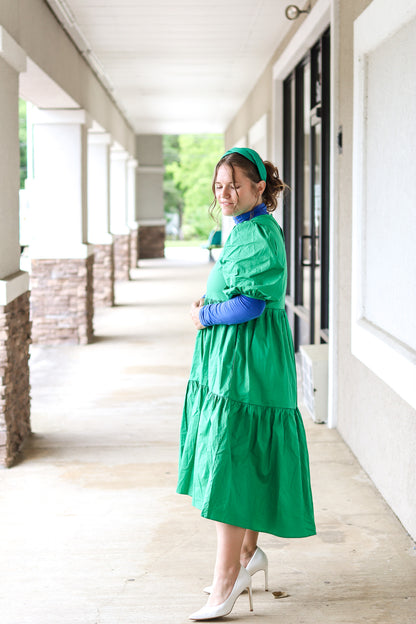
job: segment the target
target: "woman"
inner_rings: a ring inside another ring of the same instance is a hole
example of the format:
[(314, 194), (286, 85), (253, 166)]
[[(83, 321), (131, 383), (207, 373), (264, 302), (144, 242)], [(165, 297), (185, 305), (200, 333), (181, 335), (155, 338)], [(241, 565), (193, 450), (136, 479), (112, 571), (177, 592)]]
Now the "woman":
[(209, 277), (205, 297), (191, 306), (191, 317), (198, 331), (193, 362), (185, 400), (181, 434), (178, 492), (192, 496), (194, 506), (201, 510), (201, 515), (216, 522), (217, 552), (213, 585), (206, 590), (210, 594), (207, 605), (189, 617), (194, 620), (214, 619), (229, 614), (239, 594), (248, 588), (251, 609), (251, 575), (260, 570), (264, 571), (267, 590), (267, 557), (257, 545), (258, 532), (264, 532), (283, 537), (305, 537), (315, 534), (312, 497), (310, 487), (308, 454), (302, 420), (297, 407), (295, 362), (292, 339), (285, 311), (286, 265), (283, 233), (271, 213), (276, 208), (278, 196), (284, 187), (276, 167), (249, 148), (235, 148), (225, 153), (216, 166), (213, 183), (214, 205), (220, 204), (223, 215), (232, 215), (236, 224), (226, 242), (222, 253)]

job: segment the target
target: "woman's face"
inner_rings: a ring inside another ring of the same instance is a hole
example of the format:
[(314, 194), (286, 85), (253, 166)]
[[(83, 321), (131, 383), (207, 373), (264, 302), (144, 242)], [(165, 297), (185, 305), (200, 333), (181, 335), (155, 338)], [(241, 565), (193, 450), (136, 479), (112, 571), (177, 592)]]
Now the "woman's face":
[(265, 186), (264, 182), (255, 183), (250, 180), (239, 167), (234, 166), (234, 182), (231, 167), (225, 164), (219, 167), (215, 182), (215, 194), (217, 201), (220, 205), (224, 216), (237, 216), (251, 210), (261, 202), (261, 196)]

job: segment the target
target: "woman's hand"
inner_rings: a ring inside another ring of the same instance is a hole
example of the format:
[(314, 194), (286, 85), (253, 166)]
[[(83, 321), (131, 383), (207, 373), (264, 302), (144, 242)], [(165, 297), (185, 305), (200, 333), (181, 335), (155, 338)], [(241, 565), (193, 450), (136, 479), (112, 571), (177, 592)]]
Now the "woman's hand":
[(202, 306), (204, 303), (204, 299), (202, 298), (197, 301), (192, 303), (191, 305), (190, 314), (192, 321), (197, 329), (200, 330), (206, 328), (201, 323), (199, 319), (199, 311)]

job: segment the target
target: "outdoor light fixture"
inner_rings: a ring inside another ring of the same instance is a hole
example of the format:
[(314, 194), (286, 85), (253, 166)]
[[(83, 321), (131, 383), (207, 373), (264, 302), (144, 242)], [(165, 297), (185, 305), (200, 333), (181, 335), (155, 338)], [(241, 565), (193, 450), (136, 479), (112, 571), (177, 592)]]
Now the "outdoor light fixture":
[(311, 8), (310, 3), (309, 3), (306, 9), (302, 10), (297, 7), (296, 5), (292, 4), (287, 6), (285, 10), (285, 14), (287, 19), (292, 20), (294, 20), (298, 18), (300, 14), (305, 13), (309, 13)]

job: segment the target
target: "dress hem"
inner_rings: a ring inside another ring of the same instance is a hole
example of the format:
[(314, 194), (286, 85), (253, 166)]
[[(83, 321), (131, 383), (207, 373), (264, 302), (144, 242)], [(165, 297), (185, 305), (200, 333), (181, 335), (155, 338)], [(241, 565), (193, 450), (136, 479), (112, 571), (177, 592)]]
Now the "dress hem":
[[(218, 514), (206, 512), (205, 513), (197, 503), (196, 505), (193, 499), (192, 500), (192, 506), (201, 512), (201, 517), (214, 521), (239, 527), (245, 529), (267, 534), (286, 539), (300, 539), (316, 536), (316, 528), (310, 532), (305, 532), (301, 534), (283, 531), (273, 531), (256, 524), (248, 526), (241, 526), (241, 523), (237, 523)], [(176, 493), (182, 495), (188, 496), (192, 498), (192, 494), (178, 489), (177, 488)]]

